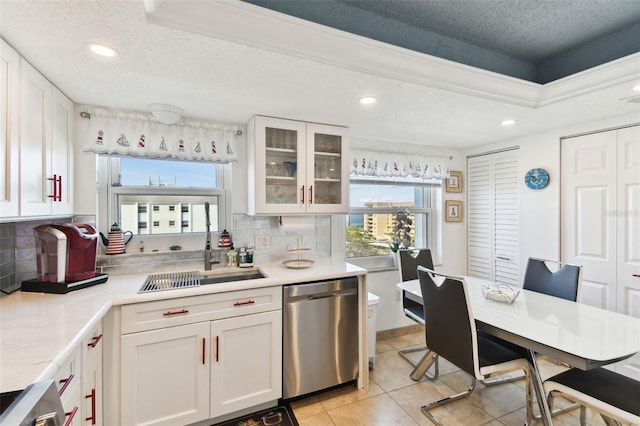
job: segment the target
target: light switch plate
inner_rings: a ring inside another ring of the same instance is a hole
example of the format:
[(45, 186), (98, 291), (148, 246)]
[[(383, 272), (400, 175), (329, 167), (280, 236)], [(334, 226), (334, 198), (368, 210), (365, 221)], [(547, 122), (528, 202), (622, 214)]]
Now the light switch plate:
[(255, 238), (255, 245), (256, 249), (266, 249), (270, 247), (270, 236), (268, 235), (257, 235)]

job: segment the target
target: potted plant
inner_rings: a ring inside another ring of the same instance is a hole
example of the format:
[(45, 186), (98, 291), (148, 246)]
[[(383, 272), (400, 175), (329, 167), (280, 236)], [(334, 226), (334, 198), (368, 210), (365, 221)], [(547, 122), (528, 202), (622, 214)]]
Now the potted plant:
[(389, 244), (391, 251), (395, 253), (401, 249), (408, 249), (411, 245), (411, 227), (413, 223), (412, 219), (409, 216), (409, 209), (399, 211), (396, 215), (396, 220), (392, 230), (392, 240)]

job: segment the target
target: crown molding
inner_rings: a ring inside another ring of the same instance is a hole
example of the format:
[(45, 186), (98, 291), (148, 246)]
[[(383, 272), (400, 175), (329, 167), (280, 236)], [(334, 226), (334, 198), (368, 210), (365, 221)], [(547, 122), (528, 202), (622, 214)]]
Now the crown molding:
[(446, 91), (529, 108), (538, 108), (636, 79), (640, 76), (640, 52), (543, 85), (488, 71), (359, 36), (236, 0), (212, 0), (205, 2), (180, 2), (157, 0), (144, 0), (147, 18), (150, 22), (201, 34), (215, 38), (368, 74)]

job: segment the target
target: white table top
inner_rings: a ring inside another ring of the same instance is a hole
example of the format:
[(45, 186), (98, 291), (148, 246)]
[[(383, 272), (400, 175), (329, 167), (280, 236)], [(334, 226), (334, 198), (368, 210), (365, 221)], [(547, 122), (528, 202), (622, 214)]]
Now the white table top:
[[(640, 319), (590, 306), (535, 292), (521, 289), (517, 299), (511, 304), (503, 303), (485, 299), (482, 293), (482, 287), (487, 281), (470, 277), (464, 277), (468, 284), (473, 314), (480, 328), (505, 339), (566, 362), (583, 369), (591, 368), (626, 358), (640, 351)], [(399, 283), (398, 287), (421, 298), (421, 292), (418, 279)]]

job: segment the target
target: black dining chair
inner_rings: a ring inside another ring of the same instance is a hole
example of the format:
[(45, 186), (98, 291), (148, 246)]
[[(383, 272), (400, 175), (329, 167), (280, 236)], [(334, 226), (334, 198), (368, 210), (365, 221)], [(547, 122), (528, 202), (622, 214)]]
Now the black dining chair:
[[(530, 257), (527, 262), (523, 282), (523, 289), (529, 290), (576, 302), (580, 296), (582, 277), (582, 266), (555, 261)], [(526, 349), (496, 337), (488, 335), (487, 337), (508, 347), (524, 356), (526, 355)], [(520, 379), (517, 377), (506, 378), (496, 377), (482, 383), (489, 386), (517, 380)], [(553, 265), (553, 272), (548, 265)], [(565, 409), (562, 412), (569, 410)]]
[[(582, 278), (582, 266), (552, 260), (529, 257), (526, 268), (523, 281), (523, 289), (533, 291), (576, 302), (578, 301), (580, 295)], [(523, 356), (527, 356), (527, 350), (514, 344), (492, 336), (487, 337), (507, 347)], [(482, 383), (489, 386), (517, 380), (518, 377), (495, 377)], [(553, 411), (550, 413), (554, 416), (582, 407), (578, 404), (573, 404), (560, 409)], [(534, 415), (534, 419), (539, 420), (542, 418), (538, 415)]]
[(429, 410), (468, 396), (472, 393), (478, 380), (482, 380), (491, 375), (520, 370), (524, 372), (526, 380), (525, 392), (527, 424), (531, 424), (532, 414), (532, 390), (529, 366), (527, 359), (503, 346), (478, 334), (472, 310), (466, 281), (462, 278), (447, 276), (422, 267), (418, 267), (418, 275), (424, 303), (426, 342), (431, 351), (446, 359), (472, 376), (471, 386), (465, 391), (425, 405), (421, 407), (421, 412), (435, 424), (442, 425)]
[[(398, 267), (401, 281), (408, 281), (418, 279), (417, 267), (422, 266), (430, 269), (434, 269), (432, 257), (430, 249), (422, 248), (416, 249), (402, 249), (397, 252)], [(410, 293), (403, 290), (402, 298), (403, 310), (406, 316), (420, 324), (425, 325), (422, 302)], [(402, 349), (398, 350), (398, 355), (414, 367), (421, 363), (428, 355), (429, 350), (427, 346), (421, 346)], [(433, 375), (429, 375), (425, 373), (428, 379), (433, 380), (437, 379), (439, 374), (439, 364), (436, 356), (433, 361), (434, 371)], [(411, 359), (408, 354), (422, 351), (426, 351), (420, 361), (416, 362)], [(416, 377), (412, 372), (412, 377), (419, 381), (422, 377)]]
[[(635, 380), (604, 368), (597, 368), (585, 371), (573, 368), (547, 379), (544, 383), (545, 391), (548, 395), (549, 406), (553, 407), (553, 400), (555, 396), (561, 396), (580, 405), (580, 426), (586, 426), (586, 412), (585, 407), (589, 407), (609, 419), (626, 424), (640, 425), (640, 381)], [(605, 420), (608, 425), (616, 424)]]
[[(523, 287), (525, 289), (573, 301), (578, 301), (580, 295), (582, 276), (582, 266), (531, 257), (528, 260), (524, 276)], [(549, 266), (550, 264), (554, 265), (556, 270), (552, 272)]]

